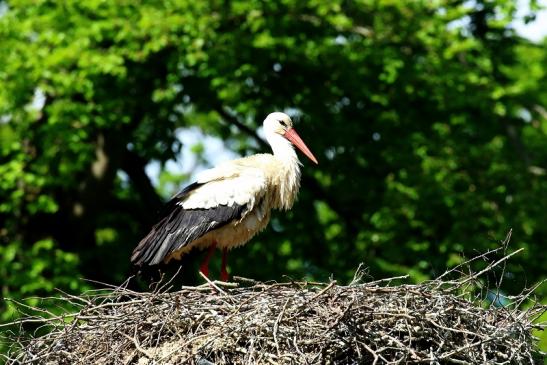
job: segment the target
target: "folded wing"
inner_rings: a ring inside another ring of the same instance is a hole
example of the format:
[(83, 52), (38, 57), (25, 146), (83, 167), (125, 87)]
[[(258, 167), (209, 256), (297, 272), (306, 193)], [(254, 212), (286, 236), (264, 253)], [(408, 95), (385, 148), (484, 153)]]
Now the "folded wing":
[(170, 254), (190, 244), (207, 233), (231, 223), (240, 221), (255, 207), (265, 194), (266, 182), (263, 172), (259, 169), (240, 168), (236, 163), (208, 170), (199, 175), (195, 183), (188, 186), (168, 202), (160, 217), (159, 221), (140, 242), (133, 252), (131, 260), (135, 265), (155, 265), (163, 261)]

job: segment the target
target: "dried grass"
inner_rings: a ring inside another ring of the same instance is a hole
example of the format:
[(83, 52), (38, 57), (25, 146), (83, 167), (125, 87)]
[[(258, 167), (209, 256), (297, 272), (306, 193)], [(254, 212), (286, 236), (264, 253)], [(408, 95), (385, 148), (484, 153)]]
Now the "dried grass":
[[(39, 322), (51, 330), (41, 337), (20, 337), (13, 342), (14, 349), (7, 359), (7, 363), (64, 364), (200, 364), (403, 364), (408, 363), (453, 364), (536, 364), (543, 358), (532, 335), (533, 328), (544, 328), (545, 324), (533, 324), (546, 308), (535, 303), (526, 310), (519, 309), (525, 301), (530, 301), (534, 287), (510, 298), (511, 303), (503, 307), (488, 306), (482, 299), (486, 289), (483, 277), (494, 270), (504, 270), (506, 262), (516, 251), (497, 260), (492, 259), (507, 249), (505, 245), (468, 261), (435, 280), (416, 285), (391, 285), (397, 278), (363, 283), (360, 270), (351, 285), (341, 286), (334, 281), (327, 283), (299, 282), (263, 283), (236, 277), (234, 283), (209, 282), (199, 287), (186, 287), (171, 293), (169, 282), (156, 286), (152, 292), (134, 292), (122, 286), (104, 291), (94, 291), (78, 297), (67, 295), (54, 299), (79, 307), (77, 311), (58, 316), (46, 312), (26, 317), (18, 322), (22, 327), (25, 323)], [(478, 273), (469, 272), (472, 261), (488, 260), (489, 264)]]

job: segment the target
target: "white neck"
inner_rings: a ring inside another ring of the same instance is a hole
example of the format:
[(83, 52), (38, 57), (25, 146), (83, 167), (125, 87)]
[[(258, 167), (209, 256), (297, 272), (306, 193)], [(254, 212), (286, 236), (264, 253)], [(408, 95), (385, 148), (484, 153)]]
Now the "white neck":
[(272, 149), (274, 157), (279, 161), (282, 167), (283, 171), (279, 171), (277, 175), (279, 178), (278, 182), (279, 190), (275, 205), (277, 208), (288, 209), (292, 207), (300, 186), (300, 164), (296, 152), (292, 143), (282, 136), (274, 132), (268, 133), (266, 133), (266, 138)]

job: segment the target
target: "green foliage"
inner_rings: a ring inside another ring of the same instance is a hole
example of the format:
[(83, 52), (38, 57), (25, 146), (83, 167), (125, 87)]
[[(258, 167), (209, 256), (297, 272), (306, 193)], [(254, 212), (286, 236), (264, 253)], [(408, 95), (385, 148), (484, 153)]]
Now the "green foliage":
[[(297, 205), (287, 214), (275, 214), (270, 228), (232, 256), (231, 271), (260, 279), (279, 279), (284, 275), (324, 280), (331, 275), (347, 281), (362, 261), (374, 277), (407, 273), (417, 282), (436, 275), (467, 257), (492, 247), (513, 227), (514, 247), (525, 247), (525, 253), (511, 262), (503, 289), (510, 293), (545, 277), (547, 226), (547, 181), (546, 42), (537, 45), (518, 37), (510, 27), (515, 15), (515, 1), (367, 1), (195, 1), (135, 2), (73, 1), (56, 2), (11, 0), (0, 20), (0, 253), (3, 296), (19, 298), (50, 293), (55, 287), (78, 292), (83, 286), (78, 277), (120, 283), (129, 273), (129, 253), (153, 222), (163, 196), (184, 183), (187, 176), (164, 171), (155, 187), (143, 170), (151, 161), (163, 166), (184, 150), (174, 132), (182, 128), (195, 128), (226, 141), (226, 146), (242, 154), (265, 150), (252, 132), (269, 111), (284, 110), (294, 113), (299, 132), (321, 161), (317, 167), (305, 163), (303, 186)], [(202, 162), (206, 145), (194, 140), (189, 150)]]
[[(88, 286), (83, 284), (80, 278), (74, 276), (78, 262), (77, 254), (60, 251), (51, 239), (45, 239), (35, 243), (29, 248), (23, 248), (20, 242), (13, 242), (5, 246), (0, 247), (0, 274), (3, 279), (2, 286), (2, 297), (18, 300), (23, 300), (26, 304), (35, 306), (39, 304), (40, 299), (32, 296), (45, 296), (54, 292), (55, 288), (65, 288), (71, 291), (76, 292), (84, 289)], [(7, 302), (1, 313), (0, 320), (5, 321), (16, 317), (15, 307)]]
[[(2, 298), (9, 299), (0, 301), (0, 323), (11, 322), (20, 316), (20, 305), (15, 302), (34, 307), (42, 307), (55, 314), (60, 314), (67, 309), (50, 303), (44, 304), (41, 298), (55, 295), (57, 289), (62, 288), (63, 290), (78, 293), (90, 288), (77, 274), (79, 260), (77, 254), (60, 250), (51, 239), (44, 239), (27, 246), (18, 241), (13, 241), (0, 247), (0, 262), (1, 294)], [(4, 352), (8, 344), (4, 342), (6, 338), (0, 338), (0, 354)]]

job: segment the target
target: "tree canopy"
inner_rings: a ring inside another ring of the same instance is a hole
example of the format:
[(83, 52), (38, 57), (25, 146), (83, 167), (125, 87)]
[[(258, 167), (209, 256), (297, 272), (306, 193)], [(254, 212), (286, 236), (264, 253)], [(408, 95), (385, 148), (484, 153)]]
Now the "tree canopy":
[[(415, 283), (430, 278), (461, 262), (462, 258), (497, 246), (508, 230), (513, 229), (513, 248), (524, 247), (525, 251), (508, 265), (504, 289), (508, 293), (545, 278), (547, 227), (547, 135), (546, 40), (538, 45), (518, 36), (512, 27), (516, 9), (515, 1), (399, 1), (395, 0), (315, 1), (129, 1), (69, 0), (61, 2), (17, 0), (0, 3), (0, 277), (2, 296), (15, 298), (49, 294), (56, 288), (77, 292), (91, 285), (80, 278), (119, 283), (130, 273), (129, 254), (153, 223), (163, 201), (189, 182), (189, 175), (163, 168), (171, 160), (181, 169), (181, 152), (194, 154), (207, 166), (201, 138), (184, 147), (176, 133), (190, 128), (224, 140), (225, 147), (242, 155), (269, 150), (255, 131), (269, 111), (286, 111), (294, 117), (298, 131), (319, 160), (318, 167), (304, 162), (302, 187), (298, 202), (290, 213), (275, 215), (268, 229), (232, 255), (231, 272), (262, 280), (290, 277), (326, 280), (331, 274), (342, 281), (350, 278), (359, 264), (364, 263), (373, 277), (409, 273)], [(163, 167), (159, 182), (149, 178), (145, 168), (154, 161)], [(184, 261), (185, 273), (195, 276), (195, 260)], [(9, 310), (1, 314), (3, 321), (14, 314)]]

